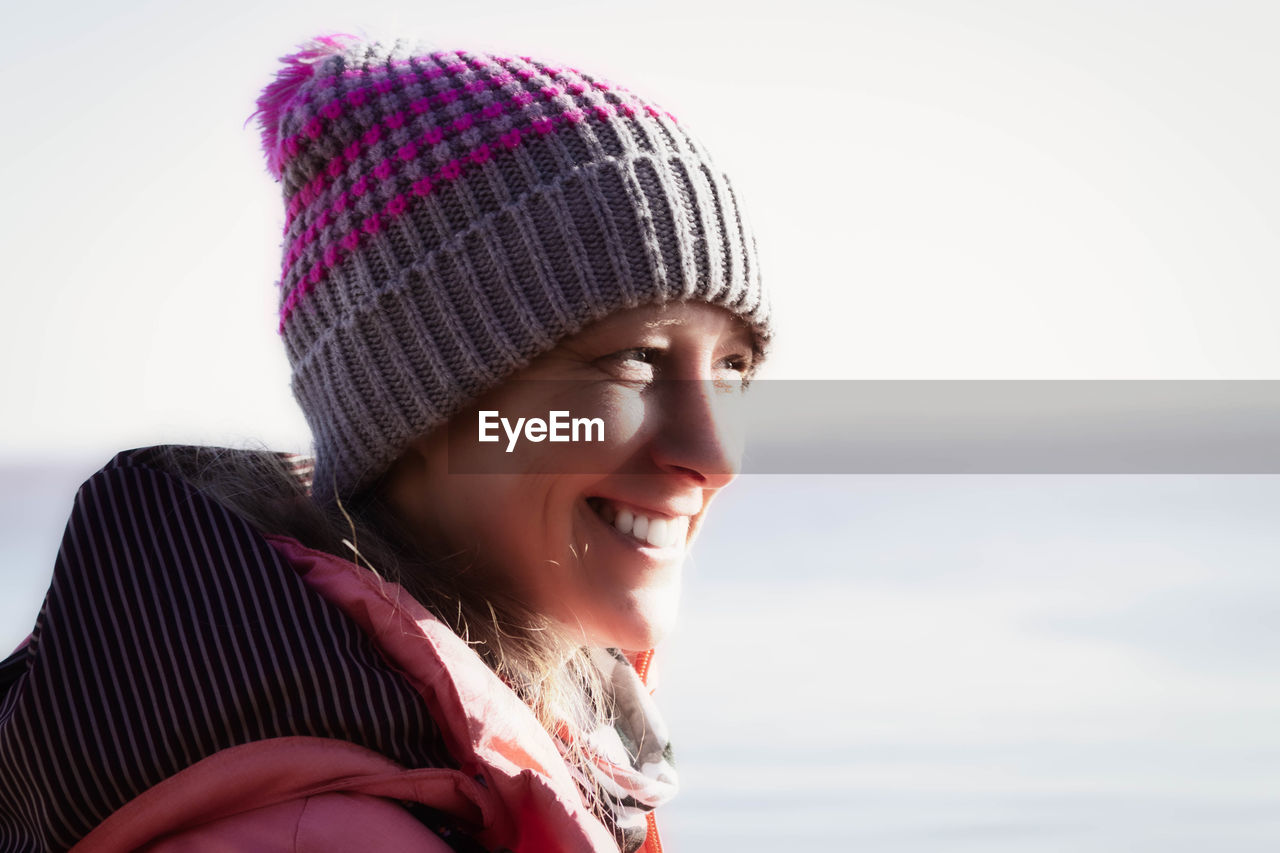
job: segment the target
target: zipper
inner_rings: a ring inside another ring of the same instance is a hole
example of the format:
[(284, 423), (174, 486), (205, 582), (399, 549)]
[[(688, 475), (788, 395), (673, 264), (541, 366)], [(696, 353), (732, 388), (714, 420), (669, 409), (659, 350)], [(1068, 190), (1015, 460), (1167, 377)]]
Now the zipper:
[[(656, 814), (651, 810), (646, 816), (647, 826), (645, 843), (643, 849), (644, 853), (662, 853), (662, 847), (657, 829)], [(655, 650), (651, 649), (640, 654), (635, 661), (634, 667), (642, 683), (647, 686), (647, 678)]]
[(651, 663), (655, 651), (651, 649), (641, 653), (637, 658), (635, 662), (634, 667), (642, 683), (647, 686), (647, 678)]
[(647, 815), (647, 830), (644, 848), (645, 853), (662, 853), (662, 846), (658, 835), (656, 821), (655, 813), (651, 810)]

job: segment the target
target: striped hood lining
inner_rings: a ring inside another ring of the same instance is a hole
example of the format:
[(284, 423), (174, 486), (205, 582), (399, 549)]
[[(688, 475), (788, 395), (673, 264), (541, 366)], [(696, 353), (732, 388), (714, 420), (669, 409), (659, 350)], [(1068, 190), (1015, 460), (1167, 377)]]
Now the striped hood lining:
[(0, 851), (68, 850), (103, 819), (150, 787), (222, 749), (271, 738), (302, 736), (339, 739), (373, 750), (408, 768), (455, 766), (418, 693), (383, 658), (370, 636), (309, 588), (256, 530), (173, 474), (154, 466), (155, 455), (145, 449), (121, 453), (83, 485), (75, 500), (48, 592), (29, 643), (0, 664)]

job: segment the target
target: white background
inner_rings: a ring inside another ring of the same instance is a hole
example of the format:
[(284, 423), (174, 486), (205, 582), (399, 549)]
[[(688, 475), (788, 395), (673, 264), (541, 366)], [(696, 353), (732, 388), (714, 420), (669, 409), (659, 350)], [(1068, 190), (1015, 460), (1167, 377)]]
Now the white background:
[(244, 124), (279, 55), (323, 31), (413, 32), (437, 44), (534, 53), (592, 69), (658, 101), (699, 132), (734, 176), (755, 221), (782, 333), (774, 375), (820, 378), (1276, 378), (1279, 373), (1280, 171), (1273, 163), (1280, 140), (1276, 93), (1280, 12), (1271, 2), (1150, 2), (616, 3), (225, 3), (118, 2), (12, 6), (4, 13), (14, 41), (0, 58), (6, 123), (0, 167), (7, 309), (2, 349), (0, 444), (8, 454), (114, 447), (146, 440), (237, 440), (254, 435), (271, 444), (303, 444), (307, 433), (292, 403), (273, 317), (282, 208), (262, 160), (255, 126)]

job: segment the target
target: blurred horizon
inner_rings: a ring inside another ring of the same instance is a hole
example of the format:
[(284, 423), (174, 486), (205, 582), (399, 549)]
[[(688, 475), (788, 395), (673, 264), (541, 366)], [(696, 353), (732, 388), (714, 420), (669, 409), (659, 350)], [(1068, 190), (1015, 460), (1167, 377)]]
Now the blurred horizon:
[[(744, 475), (717, 499), (687, 567), (680, 622), (658, 653), (659, 702), (673, 733), (683, 792), (662, 814), (663, 838), (671, 849), (766, 851), (786, 841), (900, 851), (1231, 850), (1236, 853), (1271, 850), (1280, 834), (1274, 791), (1280, 790), (1280, 685), (1271, 677), (1280, 661), (1280, 525), (1280, 476), (1094, 475)], [(80, 465), (0, 469), (0, 524), (6, 595), (0, 602), (0, 639), (16, 646), (36, 616)]]

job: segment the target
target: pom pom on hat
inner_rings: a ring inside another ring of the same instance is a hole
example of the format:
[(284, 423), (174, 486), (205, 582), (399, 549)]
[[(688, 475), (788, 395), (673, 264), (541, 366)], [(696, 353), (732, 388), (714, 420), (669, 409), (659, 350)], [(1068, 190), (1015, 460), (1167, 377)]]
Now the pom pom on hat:
[(253, 116), (258, 118), (269, 171), (277, 180), (281, 178), (285, 155), (281, 140), (280, 125), (283, 117), (301, 95), (304, 87), (313, 77), (318, 63), (327, 57), (338, 55), (360, 41), (358, 37), (350, 34), (335, 34), (316, 37), (301, 45), (295, 53), (280, 58), (284, 66), (279, 69), (275, 80), (266, 86), (257, 100), (257, 109)]

